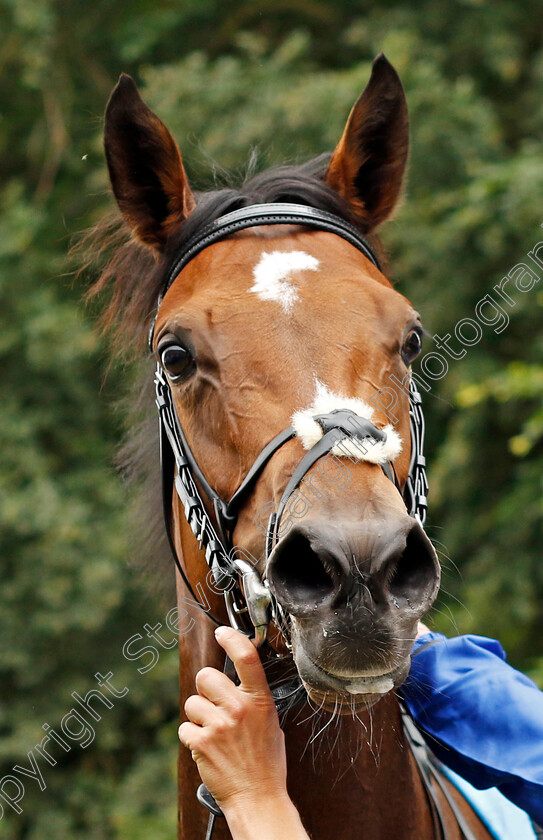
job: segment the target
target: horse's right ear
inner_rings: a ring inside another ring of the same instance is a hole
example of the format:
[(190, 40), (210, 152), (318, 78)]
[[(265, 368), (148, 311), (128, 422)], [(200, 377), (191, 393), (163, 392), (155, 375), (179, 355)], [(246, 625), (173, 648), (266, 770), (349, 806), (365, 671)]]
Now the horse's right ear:
[(112, 93), (106, 109), (105, 120), (105, 150), (112, 188), (121, 212), (138, 240), (158, 251), (162, 250), (168, 237), (189, 214), (196, 205), (188, 183), (177, 144), (164, 124), (143, 102), (134, 81), (130, 76), (123, 74)]
[(342, 137), (332, 156), (326, 177), (326, 182), (348, 202), (354, 214), (367, 231), (371, 231), (392, 215), (399, 199), (408, 155), (409, 127), (407, 105), (402, 85), (395, 69), (381, 53), (373, 63), (371, 77), (366, 88), (353, 107)]

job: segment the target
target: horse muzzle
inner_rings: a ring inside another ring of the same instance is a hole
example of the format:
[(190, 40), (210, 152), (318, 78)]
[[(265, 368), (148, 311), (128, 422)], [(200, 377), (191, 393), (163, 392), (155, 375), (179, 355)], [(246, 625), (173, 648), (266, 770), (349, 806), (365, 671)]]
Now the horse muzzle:
[(403, 682), (409, 670), (410, 656), (418, 621), (432, 605), (439, 589), (440, 569), (435, 550), (418, 522), (412, 517), (401, 515), (385, 523), (384, 519), (364, 520), (357, 527), (339, 522), (332, 525), (321, 520), (297, 525), (277, 544), (269, 560), (266, 573), (272, 593), (282, 611), (289, 615), (294, 659), (299, 673), (310, 696), (324, 708), (341, 701), (349, 708), (357, 704), (370, 705)]

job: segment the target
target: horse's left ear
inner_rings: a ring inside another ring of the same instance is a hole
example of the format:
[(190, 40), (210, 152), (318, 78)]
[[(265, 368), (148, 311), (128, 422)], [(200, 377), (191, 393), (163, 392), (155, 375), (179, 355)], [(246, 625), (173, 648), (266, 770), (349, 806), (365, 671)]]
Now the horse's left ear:
[(367, 231), (374, 229), (389, 217), (398, 201), (408, 156), (409, 134), (408, 110), (403, 88), (397, 73), (385, 56), (381, 53), (373, 63), (372, 72), (368, 85), (353, 107), (342, 137), (332, 156), (325, 181), (345, 198)]
[(141, 98), (135, 83), (130, 76), (123, 74), (112, 93), (106, 109), (104, 142), (111, 183), (119, 208), (138, 240), (161, 252), (168, 237), (190, 213), (196, 204), (187, 180), (178, 146), (166, 126), (148, 107)]

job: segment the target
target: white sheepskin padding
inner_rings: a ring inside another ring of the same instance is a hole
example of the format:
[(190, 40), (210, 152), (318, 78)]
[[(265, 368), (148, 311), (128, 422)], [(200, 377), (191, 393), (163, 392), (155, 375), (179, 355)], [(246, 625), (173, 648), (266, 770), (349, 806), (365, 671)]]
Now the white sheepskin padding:
[[(331, 391), (317, 379), (315, 401), (310, 407), (297, 411), (292, 415), (291, 422), (297, 436), (308, 451), (323, 437), (323, 431), (318, 422), (314, 419), (314, 415), (326, 414), (336, 409), (349, 409), (362, 418), (373, 421), (374, 408), (363, 400), (356, 398), (342, 396)], [(390, 424), (381, 429), (387, 436), (385, 441), (375, 441), (369, 438), (362, 442), (354, 438), (355, 428), (353, 426), (353, 437), (346, 437), (335, 444), (330, 452), (339, 457), (345, 456), (375, 464), (382, 464), (388, 461), (394, 461), (402, 449), (402, 439)]]
[(318, 259), (303, 251), (294, 250), (289, 252), (275, 251), (262, 253), (259, 261), (253, 271), (254, 284), (249, 291), (255, 293), (263, 300), (273, 300), (279, 303), (287, 314), (291, 309), (298, 297), (297, 287), (293, 284), (293, 273), (305, 270), (316, 271), (320, 264)]

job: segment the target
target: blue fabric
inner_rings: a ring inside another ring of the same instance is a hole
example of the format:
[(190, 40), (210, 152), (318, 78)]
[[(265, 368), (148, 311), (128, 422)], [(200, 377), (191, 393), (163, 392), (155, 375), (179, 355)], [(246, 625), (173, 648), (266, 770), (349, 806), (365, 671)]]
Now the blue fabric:
[(468, 782), (448, 768), (443, 767), (444, 772), (471, 805), (473, 809), (478, 815), (496, 840), (537, 840), (532, 823), (526, 812), (520, 809), (500, 793), (495, 787), (482, 791), (475, 788)]
[(543, 694), (530, 679), (507, 664), (502, 646), (492, 639), (476, 636), (463, 636), (449, 639), (437, 633), (429, 633), (416, 641), (413, 651), (410, 675), (400, 690), (405, 703), (431, 749), (442, 762), (478, 789), (496, 787), (503, 795), (529, 814), (536, 823), (543, 825)]

